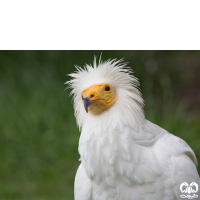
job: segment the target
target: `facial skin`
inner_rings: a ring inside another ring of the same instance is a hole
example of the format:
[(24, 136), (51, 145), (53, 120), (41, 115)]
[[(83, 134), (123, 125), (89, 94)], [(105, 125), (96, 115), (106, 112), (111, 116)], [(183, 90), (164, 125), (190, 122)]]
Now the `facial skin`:
[(115, 89), (108, 84), (96, 84), (89, 87), (82, 91), (81, 96), (82, 94), (82, 101), (84, 102), (84, 106), (86, 110), (86, 112), (88, 111), (96, 115), (100, 114), (101, 113), (111, 107), (115, 102), (117, 95), (116, 97), (116, 93)]

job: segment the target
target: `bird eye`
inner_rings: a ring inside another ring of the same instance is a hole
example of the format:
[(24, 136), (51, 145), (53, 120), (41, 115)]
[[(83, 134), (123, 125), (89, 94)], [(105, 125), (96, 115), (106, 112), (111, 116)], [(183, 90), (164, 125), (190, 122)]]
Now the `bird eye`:
[(104, 90), (105, 91), (110, 91), (110, 87), (108, 86), (106, 86)]
[(90, 98), (93, 98), (94, 96), (95, 95), (90, 95)]

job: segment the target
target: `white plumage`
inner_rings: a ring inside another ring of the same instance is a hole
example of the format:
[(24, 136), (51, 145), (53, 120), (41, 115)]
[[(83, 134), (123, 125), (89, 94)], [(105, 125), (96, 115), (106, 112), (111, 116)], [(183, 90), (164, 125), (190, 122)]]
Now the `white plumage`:
[[(74, 96), (74, 102), (75, 114), (81, 133), (79, 144), (79, 150), (81, 163), (78, 169), (75, 180), (75, 200), (168, 200), (181, 199), (180, 185), (184, 182), (190, 183), (195, 182), (200, 186), (199, 176), (196, 168), (197, 162), (195, 155), (191, 148), (181, 139), (169, 133), (165, 130), (145, 119), (143, 109), (143, 100), (137, 87), (139, 84), (137, 80), (131, 73), (131, 69), (127, 67), (123, 62), (114, 60), (109, 60), (105, 62), (99, 61), (98, 66), (95, 59), (93, 66), (86, 65), (84, 69), (77, 67), (78, 72), (69, 75), (74, 78), (67, 83), (72, 89), (72, 93)], [(81, 92), (87, 88), (95, 84), (101, 84), (108, 83), (116, 90), (117, 98), (113, 106), (100, 114), (96, 115), (85, 111), (81, 96)], [(197, 193), (199, 199), (200, 195)]]

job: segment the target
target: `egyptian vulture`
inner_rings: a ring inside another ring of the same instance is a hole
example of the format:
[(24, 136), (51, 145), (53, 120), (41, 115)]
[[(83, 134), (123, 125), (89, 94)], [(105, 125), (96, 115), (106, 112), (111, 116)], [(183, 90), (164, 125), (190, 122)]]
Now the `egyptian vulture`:
[(200, 186), (199, 176), (196, 168), (197, 164), (197, 160), (193, 151), (186, 142), (151, 122), (145, 119), (143, 108), (144, 102), (138, 89), (139, 82), (132, 74), (131, 69), (121, 60), (96, 61), (95, 59), (93, 65), (86, 65), (83, 69), (76, 66), (77, 71), (69, 75), (73, 78), (66, 83), (72, 89), (71, 94), (73, 95), (74, 103), (75, 115), (81, 134), (79, 142), (79, 149), (81, 163), (77, 171), (75, 179), (75, 200), (171, 200), (187, 198), (192, 198), (199, 199), (198, 186)]

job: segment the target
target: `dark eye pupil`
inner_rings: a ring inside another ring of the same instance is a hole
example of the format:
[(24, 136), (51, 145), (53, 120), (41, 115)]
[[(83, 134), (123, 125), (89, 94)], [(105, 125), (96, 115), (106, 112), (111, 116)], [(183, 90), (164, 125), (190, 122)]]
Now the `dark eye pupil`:
[(105, 89), (105, 91), (110, 91), (110, 87), (108, 86), (106, 86)]

